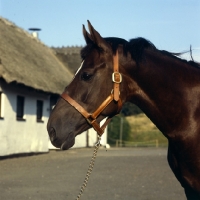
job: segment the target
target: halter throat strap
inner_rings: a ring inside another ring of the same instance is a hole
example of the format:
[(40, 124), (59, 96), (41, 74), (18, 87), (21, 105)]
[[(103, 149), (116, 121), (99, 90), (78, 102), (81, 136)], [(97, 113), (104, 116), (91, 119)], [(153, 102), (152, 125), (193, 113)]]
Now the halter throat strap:
[(77, 110), (87, 121), (94, 129), (100, 137), (103, 134), (106, 127), (110, 121), (113, 116), (109, 116), (106, 121), (101, 127), (97, 121), (97, 118), (101, 113), (112, 101), (116, 101), (118, 105), (118, 107), (115, 115), (119, 113), (121, 109), (122, 105), (122, 102), (119, 96), (120, 96), (120, 84), (122, 81), (122, 77), (120, 73), (119, 74), (118, 56), (118, 52), (117, 50), (116, 55), (113, 56), (113, 70), (112, 79), (114, 86), (113, 84), (113, 89), (111, 92), (111, 93), (102, 103), (92, 114), (87, 112), (84, 108), (67, 94), (68, 93), (63, 92), (61, 96), (61, 97)]

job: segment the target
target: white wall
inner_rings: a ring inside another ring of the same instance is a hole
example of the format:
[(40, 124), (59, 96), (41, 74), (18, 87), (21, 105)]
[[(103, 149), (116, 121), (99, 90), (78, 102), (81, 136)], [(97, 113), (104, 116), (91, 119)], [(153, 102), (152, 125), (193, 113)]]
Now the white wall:
[[(2, 156), (19, 153), (42, 152), (48, 152), (48, 134), (46, 128), (46, 126), (49, 114), (49, 100), (47, 95), (41, 94), (34, 91), (30, 91), (24, 87), (22, 88), (9, 87), (8, 85), (1, 83), (0, 91), (3, 91), (2, 104), (3, 111), (1, 116), (5, 119), (0, 119), (0, 156)], [(16, 121), (16, 105), (17, 95), (25, 96), (24, 111), (25, 117), (25, 121)], [(43, 100), (43, 123), (37, 122), (36, 117), (36, 104), (37, 100)]]

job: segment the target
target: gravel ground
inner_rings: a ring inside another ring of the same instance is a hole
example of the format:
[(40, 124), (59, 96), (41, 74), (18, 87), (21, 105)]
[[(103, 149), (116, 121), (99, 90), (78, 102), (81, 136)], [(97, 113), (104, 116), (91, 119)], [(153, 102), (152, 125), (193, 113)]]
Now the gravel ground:
[[(168, 165), (166, 156), (167, 152), (167, 148), (111, 148), (106, 151), (104, 148), (99, 150), (94, 169), (84, 193), (81, 198), (81, 200), (162, 200), (186, 200), (183, 189), (172, 173)], [(37, 200), (75, 200), (85, 177), (88, 166), (92, 155), (93, 149), (73, 149), (66, 151), (50, 151), (50, 153), (24, 157), (15, 158), (11, 158), (0, 160), (0, 199), (5, 200), (26, 200), (30, 199)]]

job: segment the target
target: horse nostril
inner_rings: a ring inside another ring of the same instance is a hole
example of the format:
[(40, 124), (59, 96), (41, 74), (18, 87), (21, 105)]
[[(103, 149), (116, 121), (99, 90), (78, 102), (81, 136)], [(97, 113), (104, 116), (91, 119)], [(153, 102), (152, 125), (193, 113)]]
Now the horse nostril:
[(54, 128), (52, 126), (49, 133), (50, 137), (50, 139), (53, 143), (54, 140), (56, 140), (56, 132)]

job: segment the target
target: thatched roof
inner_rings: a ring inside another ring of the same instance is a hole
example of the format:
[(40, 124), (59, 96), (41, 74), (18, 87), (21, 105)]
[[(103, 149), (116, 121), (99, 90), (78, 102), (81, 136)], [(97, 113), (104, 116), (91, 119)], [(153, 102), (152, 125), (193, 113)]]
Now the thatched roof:
[(8, 83), (14, 82), (39, 90), (49, 93), (59, 94), (63, 91), (65, 87), (71, 80), (73, 75), (71, 73), (55, 55), (55, 51), (49, 48), (43, 44), (37, 39), (27, 32), (16, 26), (12, 23), (0, 17), (0, 76)]

